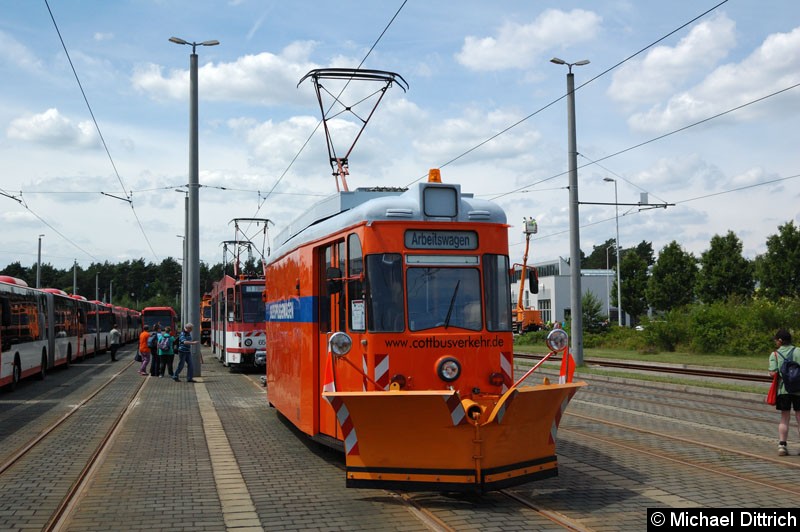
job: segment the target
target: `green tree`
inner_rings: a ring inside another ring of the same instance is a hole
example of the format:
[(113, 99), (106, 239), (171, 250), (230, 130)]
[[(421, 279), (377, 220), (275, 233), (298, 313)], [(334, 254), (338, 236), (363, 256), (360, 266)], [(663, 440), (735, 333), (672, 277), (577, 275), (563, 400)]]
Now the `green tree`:
[(697, 272), (697, 259), (690, 253), (684, 251), (676, 241), (672, 241), (662, 249), (653, 267), (648, 282), (646, 295), (648, 304), (654, 309), (660, 311), (668, 311), (685, 305), (694, 301), (694, 289)]
[(600, 332), (605, 329), (605, 323), (607, 323), (607, 317), (603, 311), (603, 306), (599, 298), (594, 295), (591, 291), (586, 291), (582, 297), (582, 309), (583, 327), (585, 331), (592, 333)]
[(769, 236), (766, 243), (767, 250), (765, 254), (756, 258), (756, 275), (765, 296), (774, 299), (782, 297), (800, 297), (800, 229), (794, 225), (793, 220), (778, 227), (778, 234)]
[(35, 284), (35, 269), (33, 273), (33, 278), (31, 278), (29, 270), (21, 265), (20, 261), (16, 261), (6, 266), (2, 271), (2, 275), (5, 275), (20, 279), (32, 286)]
[(638, 322), (641, 316), (645, 314), (647, 307), (646, 291), (648, 279), (648, 262), (638, 253), (630, 249), (627, 253), (623, 254), (620, 267), (622, 291), (622, 311), (630, 315), (634, 322)]
[(733, 232), (729, 231), (725, 236), (714, 235), (711, 240), (709, 249), (702, 254), (700, 260), (701, 267), (697, 277), (696, 292), (698, 297), (702, 302), (707, 303), (718, 301), (725, 301), (733, 297), (741, 297), (748, 298), (752, 296), (754, 291), (754, 267), (752, 262), (742, 256), (742, 243)]
[(582, 262), (582, 269), (605, 269), (608, 267), (614, 268), (616, 263), (615, 246), (615, 239), (612, 238), (599, 245), (593, 247), (592, 251)]

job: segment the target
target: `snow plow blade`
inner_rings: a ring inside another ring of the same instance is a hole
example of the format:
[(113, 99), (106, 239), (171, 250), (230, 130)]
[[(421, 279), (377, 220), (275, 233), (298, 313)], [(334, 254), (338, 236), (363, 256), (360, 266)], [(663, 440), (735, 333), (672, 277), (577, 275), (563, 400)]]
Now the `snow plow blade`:
[[(557, 475), (556, 430), (569, 401), (583, 382), (563, 384), (548, 384), (513, 388), (485, 407), (452, 391), (326, 392), (322, 395), (335, 410), (344, 436), (346, 456), (346, 487), (395, 489), (415, 491), (461, 491), (482, 493)], [(476, 421), (469, 413), (478, 413)]]

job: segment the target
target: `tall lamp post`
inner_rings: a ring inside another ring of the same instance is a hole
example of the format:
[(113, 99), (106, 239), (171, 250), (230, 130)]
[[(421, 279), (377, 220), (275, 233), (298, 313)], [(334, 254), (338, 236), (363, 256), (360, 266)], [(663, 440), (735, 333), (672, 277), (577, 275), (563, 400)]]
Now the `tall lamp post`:
[(41, 288), (41, 246), (42, 238), (46, 235), (42, 234), (38, 234), (38, 255), (37, 262), (36, 285), (37, 289)]
[(184, 204), (184, 235), (177, 235), (183, 239), (182, 248), (182, 269), (181, 292), (181, 324), (187, 323), (188, 316), (187, 313), (188, 288), (187, 284), (188, 280), (187, 275), (187, 244), (186, 235), (188, 234), (189, 218), (189, 194), (187, 190), (176, 188), (175, 191), (185, 195)]
[[(198, 57), (196, 53), (196, 46), (212, 46), (219, 45), (219, 41), (211, 40), (200, 42), (189, 42), (173, 36), (168, 40), (176, 44), (192, 46), (192, 52), (190, 56), (190, 145), (188, 195), (188, 223), (186, 228), (187, 246), (187, 255), (184, 266), (187, 273), (187, 296), (186, 323), (191, 323), (196, 326), (199, 334), (200, 326), (200, 292), (199, 271), (200, 267), (199, 254), (199, 168), (198, 145)], [(192, 359), (195, 375), (201, 376), (201, 369), (198, 344), (193, 344), (192, 349)]]
[(583, 344), (581, 286), (580, 278), (581, 274), (580, 242), (579, 231), (579, 216), (576, 133), (575, 112), (574, 79), (571, 67), (589, 64), (589, 60), (581, 60), (573, 63), (569, 63), (559, 58), (554, 57), (550, 61), (555, 64), (568, 66), (567, 83), (568, 109), (568, 153), (569, 175), (569, 220), (570, 230), (571, 322), (572, 352), (577, 365), (583, 365)]
[(622, 316), (621, 285), (620, 260), (619, 233), (618, 199), (617, 192), (617, 181), (614, 179), (609, 177), (605, 177), (602, 179), (606, 182), (614, 182), (615, 200), (615, 210), (616, 232), (616, 239), (615, 243), (616, 249), (616, 258), (617, 262), (616, 266), (617, 272), (617, 291), (618, 323), (619, 327), (623, 325)]
[[(607, 283), (607, 317), (610, 322), (610, 285), (609, 276), (607, 273), (606, 277)], [(606, 271), (610, 270), (609, 251), (613, 246), (606, 247), (607, 266)]]
[(182, 240), (182, 267), (181, 292), (181, 297), (180, 301), (181, 307), (181, 322), (182, 324), (186, 323), (186, 297), (187, 293), (186, 288), (186, 240), (184, 235), (175, 235)]

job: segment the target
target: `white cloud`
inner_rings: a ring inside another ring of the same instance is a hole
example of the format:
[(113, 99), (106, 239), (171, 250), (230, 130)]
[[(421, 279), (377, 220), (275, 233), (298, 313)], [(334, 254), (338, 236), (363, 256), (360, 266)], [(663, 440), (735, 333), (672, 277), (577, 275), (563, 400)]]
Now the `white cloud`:
[[(687, 184), (706, 189), (716, 189), (727, 180), (721, 170), (705, 161), (695, 154), (678, 157), (664, 158), (657, 160), (654, 165), (635, 174), (630, 180), (643, 189), (658, 194), (662, 192), (669, 192), (674, 193), (679, 190), (684, 196), (687, 192)], [(669, 201), (688, 199), (684, 197), (670, 197)]]
[[(297, 41), (285, 47), (279, 55), (266, 52), (255, 55), (246, 55), (230, 63), (208, 63), (198, 68), (198, 82), (202, 88), (204, 99), (208, 100), (245, 102), (263, 105), (285, 105), (289, 103), (308, 104), (308, 95), (297, 87), (298, 82), (308, 71), (319, 67), (311, 62), (308, 58), (316, 45), (314, 41)], [(188, 95), (189, 72), (185, 70), (174, 70), (166, 77), (160, 65), (149, 64), (136, 68), (132, 78), (133, 86), (157, 100), (174, 99), (186, 99)]]
[(98, 146), (99, 139), (94, 125), (89, 121), (80, 122), (76, 124), (59, 113), (58, 109), (52, 108), (43, 113), (19, 118), (12, 121), (7, 130), (7, 136), (10, 138), (49, 146), (71, 148), (92, 148)]
[[(645, 112), (634, 114), (629, 120), (629, 125), (637, 131), (659, 132), (671, 130), (763, 97), (773, 92), (787, 88), (800, 82), (800, 26), (787, 33), (773, 34), (766, 38), (761, 46), (741, 62), (720, 66), (698, 85), (690, 90), (677, 94), (664, 104), (657, 105)], [(730, 119), (745, 120), (770, 114), (786, 114), (785, 99), (779, 105), (776, 97), (772, 102), (768, 101), (729, 116)], [(786, 95), (798, 103), (800, 92), (795, 89)]]
[(7, 227), (33, 227), (37, 228), (41, 226), (41, 222), (31, 213), (27, 211), (8, 211), (0, 213), (0, 223)]
[(522, 24), (515, 22), (507, 22), (500, 28), (495, 36), (482, 37), (466, 36), (462, 49), (456, 56), (457, 61), (471, 70), (501, 70), (511, 68), (527, 68), (536, 61), (542, 61), (540, 56), (543, 51), (566, 47), (581, 42), (589, 42), (596, 36), (603, 18), (593, 12), (577, 9), (567, 12), (547, 8), (530, 24)]
[(682, 38), (675, 47), (658, 46), (649, 51), (642, 60), (632, 60), (620, 67), (615, 73), (607, 94), (613, 99), (628, 104), (651, 103), (671, 94), (691, 76), (698, 72), (706, 72), (727, 55), (735, 43), (735, 23), (722, 13), (710, 20), (695, 25), (686, 37)]
[(43, 70), (42, 64), (38, 58), (28, 48), (6, 32), (0, 31), (0, 63), (8, 63), (29, 72), (39, 72)]
[(94, 40), (97, 41), (103, 42), (104, 41), (109, 41), (114, 39), (114, 34), (109, 32), (96, 32), (94, 35)]
[(297, 154), (302, 146), (305, 139), (314, 131), (319, 119), (308, 116), (297, 116), (283, 122), (275, 123), (271, 120), (262, 123), (258, 123), (250, 119), (233, 119), (228, 122), (228, 126), (239, 136), (243, 138), (250, 154), (250, 164), (268, 168), (282, 170), (288, 166), (295, 154)]
[[(449, 160), (480, 144), (518, 119), (518, 114), (503, 110), (483, 111), (468, 107), (462, 116), (445, 120), (417, 133), (418, 138), (412, 143), (422, 159), (439, 162)], [(505, 165), (511, 164), (515, 161), (519, 163), (533, 152), (541, 137), (539, 132), (523, 126), (505, 134), (482, 145), (472, 154), (469, 160), (473, 163), (489, 160), (503, 160)]]

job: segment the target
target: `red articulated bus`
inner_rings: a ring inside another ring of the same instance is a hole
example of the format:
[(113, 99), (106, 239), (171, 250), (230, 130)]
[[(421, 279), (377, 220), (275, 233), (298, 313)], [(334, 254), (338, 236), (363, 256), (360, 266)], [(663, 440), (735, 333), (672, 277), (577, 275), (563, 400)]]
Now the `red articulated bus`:
[(177, 331), (177, 314), (173, 308), (164, 306), (165, 307), (146, 307), (141, 312), (142, 329), (146, 325), (152, 331), (156, 325), (160, 325), (162, 329), (169, 326), (173, 332)]
[[(569, 371), (561, 381), (523, 386), (524, 377), (514, 376), (508, 227), (505, 214), (496, 204), (462, 193), (459, 185), (441, 183), (435, 170), (430, 179), (407, 190), (359, 189), (331, 196), (290, 225), (276, 240), (277, 248), (265, 262), (269, 403), (312, 438), (345, 449), (347, 487), (484, 492), (557, 475), (556, 431), (564, 409), (582, 383), (572, 383)], [(560, 343), (552, 342), (553, 350), (566, 348), (566, 333), (559, 331)]]

